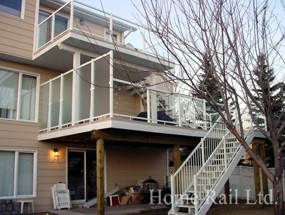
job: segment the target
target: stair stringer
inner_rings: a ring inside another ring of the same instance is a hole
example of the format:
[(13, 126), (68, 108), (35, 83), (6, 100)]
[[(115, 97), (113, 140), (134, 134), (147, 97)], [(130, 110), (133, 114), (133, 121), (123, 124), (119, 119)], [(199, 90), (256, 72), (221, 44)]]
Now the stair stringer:
[[(229, 178), (230, 177), (245, 151), (244, 146), (243, 148), (241, 144), (238, 151), (232, 160), (229, 165), (225, 170), (222, 175), (219, 179), (215, 185), (212, 189), (214, 191), (211, 195), (207, 197), (203, 204), (199, 209), (195, 215), (205, 215), (211, 206), (215, 201), (216, 198), (220, 193), (226, 182)], [(250, 144), (252, 141), (254, 137), (254, 132), (252, 132), (247, 136), (246, 140), (247, 144)]]

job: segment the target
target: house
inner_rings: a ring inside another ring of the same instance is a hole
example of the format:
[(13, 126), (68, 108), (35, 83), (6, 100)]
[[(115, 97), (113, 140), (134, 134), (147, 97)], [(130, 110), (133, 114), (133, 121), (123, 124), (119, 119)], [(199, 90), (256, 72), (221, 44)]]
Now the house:
[(173, 151), (175, 167), (179, 166), (180, 146), (195, 146), (206, 133), (212, 122), (205, 109), (205, 101), (174, 93), (174, 84), (163, 75), (163, 71), (173, 69), (174, 63), (168, 58), (155, 55), (143, 47), (138, 48), (136, 42), (144, 27), (76, 1), (46, 0), (0, 1), (0, 119), (0, 199), (33, 199), (36, 211), (43, 211), (52, 209), (51, 186), (60, 182), (67, 184), (73, 204), (82, 204), (117, 187), (128, 187), (150, 177), (156, 180), (161, 187), (167, 184), (166, 180), (169, 175), (169, 150)]
[[(175, 84), (165, 76), (165, 72), (174, 68), (174, 63), (164, 52), (159, 55), (152, 52), (155, 39), (145, 27), (77, 1), (45, 0), (17, 0), (13, 1), (0, 1), (0, 172), (0, 199), (33, 200), (36, 211), (45, 211), (53, 208), (53, 200), (51, 194), (51, 187), (60, 182), (67, 185), (73, 205), (81, 205), (96, 199), (100, 208), (104, 203), (104, 195), (118, 187), (124, 188), (139, 184), (150, 177), (159, 183), (159, 187), (170, 186), (172, 198), (170, 214), (175, 214), (183, 208), (190, 213), (205, 214), (211, 204), (205, 204), (208, 197), (207, 190), (214, 190), (218, 194), (240, 160), (243, 150), (237, 140), (227, 130), (222, 120), (212, 121), (218, 117), (207, 113), (205, 101), (175, 92)], [(182, 146), (194, 149), (181, 166), (180, 150)], [(261, 142), (263, 137), (246, 131), (248, 144), (255, 138)], [(140, 48), (138, 41), (140, 37), (145, 43)], [(190, 196), (196, 196), (194, 204), (187, 204), (193, 200)], [(178, 171), (172, 172), (173, 168)]]

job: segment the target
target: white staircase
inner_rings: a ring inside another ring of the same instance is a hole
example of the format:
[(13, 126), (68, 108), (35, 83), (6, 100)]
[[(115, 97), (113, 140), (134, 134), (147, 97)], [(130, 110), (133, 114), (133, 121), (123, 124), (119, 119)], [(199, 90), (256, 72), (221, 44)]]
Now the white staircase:
[[(172, 202), (171, 209), (168, 214), (171, 215), (183, 214), (204, 215), (208, 210), (230, 176), (244, 153), (244, 149), (237, 140), (226, 128), (220, 117), (190, 155), (189, 156), (180, 167), (171, 177), (171, 188)], [(245, 136), (247, 143), (251, 142), (253, 138), (253, 134), (248, 132)]]

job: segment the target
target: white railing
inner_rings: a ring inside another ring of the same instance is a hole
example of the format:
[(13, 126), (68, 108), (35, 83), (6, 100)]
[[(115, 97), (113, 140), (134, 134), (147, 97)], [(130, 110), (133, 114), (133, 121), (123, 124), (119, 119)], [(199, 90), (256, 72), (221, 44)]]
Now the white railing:
[(132, 83), (125, 80), (114, 79), (112, 74), (113, 68), (112, 58), (112, 51), (82, 65), (56, 77), (41, 85), (41, 108), (40, 132), (48, 132), (79, 124), (90, 123), (103, 118), (124, 117), (128, 119), (144, 121), (150, 123), (173, 125), (184, 127), (208, 129), (213, 122), (212, 116), (207, 114), (205, 108), (205, 101), (200, 99), (180, 94), (172, 93), (156, 89), (153, 89), (142, 81), (138, 83)]
[[(175, 214), (180, 207), (188, 208), (188, 213), (201, 214), (205, 214), (212, 203), (210, 200), (206, 203), (207, 198), (216, 198), (210, 192), (218, 193), (240, 159), (244, 150), (239, 142), (238, 142), (236, 137), (227, 130), (220, 117), (219, 119), (208, 132), (198, 145), (176, 172), (171, 177), (171, 184), (172, 206), (169, 214)], [(243, 130), (247, 143), (250, 143), (253, 138), (253, 133), (251, 129)], [(236, 119), (236, 127), (239, 128), (238, 121)]]
[(71, 31), (79, 34), (87, 38), (90, 43), (94, 40), (99, 40), (109, 42), (130, 49), (149, 54), (157, 57), (158, 55), (163, 58), (169, 58), (167, 51), (163, 49), (158, 37), (154, 33), (149, 31), (147, 27), (106, 12), (102, 10), (75, 0), (71, 0), (61, 6), (48, 17), (36, 26), (36, 44), (34, 52), (36, 52), (41, 48), (46, 46), (54, 41), (66, 32)]
[(225, 134), (226, 132), (225, 124), (222, 121), (221, 116), (217, 121), (211, 128), (205, 136), (188, 157), (179, 168), (171, 177), (171, 184), (172, 206), (172, 212), (174, 215), (176, 206), (180, 204), (183, 200), (188, 191), (190, 190), (194, 183), (194, 177), (209, 158), (215, 150), (217, 146)]
[(59, 129), (73, 125), (91, 122), (99, 118), (109, 117), (113, 109), (110, 105), (113, 98), (110, 94), (112, 90), (112, 86), (110, 81), (112, 78), (111, 72), (107, 73), (99, 69), (103, 68), (108, 71), (112, 71), (112, 52), (108, 53), (90, 61), (61, 75), (56, 77), (41, 85), (41, 116), (40, 125), (41, 131), (48, 132), (52, 130)]
[(202, 205), (209, 196), (209, 191), (220, 192), (215, 190), (214, 191), (214, 187), (218, 181), (223, 175), (225, 171), (229, 166), (232, 160), (236, 154), (239, 150), (241, 146), (234, 136), (228, 131), (221, 141), (217, 146), (209, 158), (201, 168), (194, 176), (195, 178), (194, 182), (195, 198), (196, 196), (195, 203), (195, 213), (197, 213)]

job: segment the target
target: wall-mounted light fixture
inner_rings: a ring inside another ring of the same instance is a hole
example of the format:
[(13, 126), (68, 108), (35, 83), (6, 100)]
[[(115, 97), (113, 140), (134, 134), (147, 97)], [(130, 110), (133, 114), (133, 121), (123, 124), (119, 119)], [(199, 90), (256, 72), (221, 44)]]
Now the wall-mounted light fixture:
[(59, 153), (57, 148), (54, 148), (53, 153), (54, 151), (54, 157), (57, 158), (59, 157)]

